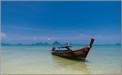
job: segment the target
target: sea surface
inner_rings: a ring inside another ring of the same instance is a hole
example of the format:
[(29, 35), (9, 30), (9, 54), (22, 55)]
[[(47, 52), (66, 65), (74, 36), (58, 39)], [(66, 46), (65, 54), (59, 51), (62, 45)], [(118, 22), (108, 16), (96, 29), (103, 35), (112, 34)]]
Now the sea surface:
[[(72, 59), (68, 59), (52, 55), (51, 55), (50, 51), (52, 47), (51, 45), (35, 46), (21, 46), (15, 45), (17, 46), (2, 46), (1, 49), (2, 49), (1, 52), (1, 73), (4, 74), (120, 74), (121, 72), (121, 46), (119, 45), (94, 45), (92, 49), (92, 54), (89, 53), (85, 61), (78, 60)], [(83, 45), (75, 45), (74, 44), (73, 49), (77, 49), (82, 48), (85, 46)]]

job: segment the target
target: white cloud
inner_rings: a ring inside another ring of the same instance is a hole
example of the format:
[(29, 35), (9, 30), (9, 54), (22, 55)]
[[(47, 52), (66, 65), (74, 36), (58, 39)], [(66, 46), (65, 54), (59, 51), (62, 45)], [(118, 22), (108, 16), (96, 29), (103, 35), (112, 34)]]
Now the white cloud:
[(7, 35), (4, 33), (0, 32), (0, 38), (7, 38)]
[(49, 38), (47, 38), (47, 40), (52, 40)]
[(37, 40), (34, 36), (33, 40)]

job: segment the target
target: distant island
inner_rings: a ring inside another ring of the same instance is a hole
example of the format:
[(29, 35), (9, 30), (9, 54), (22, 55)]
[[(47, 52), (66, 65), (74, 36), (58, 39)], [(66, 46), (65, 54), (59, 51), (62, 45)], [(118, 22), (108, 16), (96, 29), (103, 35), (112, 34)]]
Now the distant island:
[(116, 45), (121, 45), (121, 43), (116, 43)]
[[(28, 44), (17, 43), (17, 44), (4, 43), (1, 43), (1, 45), (9, 46), (10, 44), (10, 46), (13, 45), (28, 45), (35, 46), (48, 45), (58, 45), (56, 46), (61, 45), (82, 45), (80, 44), (69, 43), (65, 42), (67, 43), (61, 43), (58, 41), (54, 41), (53, 43), (43, 42), (39, 42)], [(121, 45), (121, 43), (117, 43), (115, 44), (95, 44), (98, 45)], [(89, 45), (87, 44), (81, 44), (84, 45)]]
[(54, 42), (50, 44), (47, 42), (40, 42), (29, 44), (24, 44), (20, 43), (16, 44), (2, 43), (0, 44), (3, 45), (62, 45), (60, 44), (66, 45), (70, 44), (71, 46), (71, 43), (61, 43), (58, 41), (54, 41)]

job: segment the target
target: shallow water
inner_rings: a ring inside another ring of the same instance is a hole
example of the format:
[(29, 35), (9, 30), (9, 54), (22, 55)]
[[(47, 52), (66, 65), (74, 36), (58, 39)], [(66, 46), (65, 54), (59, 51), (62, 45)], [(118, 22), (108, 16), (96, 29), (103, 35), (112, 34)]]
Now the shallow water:
[[(56, 56), (50, 54), (50, 50), (52, 46), (46, 45), (48, 46), (44, 45), (46, 46), (2, 46), (2, 50), (1, 65), (1, 70), (2, 74), (120, 74), (121, 72), (121, 46), (117, 45), (94, 45), (92, 51), (93, 49), (92, 54), (89, 53), (86, 59), (86, 61), (77, 60), (73, 59), (69, 59), (63, 58)], [(76, 49), (83, 47), (84, 46), (76, 45), (74, 46), (72, 46)]]

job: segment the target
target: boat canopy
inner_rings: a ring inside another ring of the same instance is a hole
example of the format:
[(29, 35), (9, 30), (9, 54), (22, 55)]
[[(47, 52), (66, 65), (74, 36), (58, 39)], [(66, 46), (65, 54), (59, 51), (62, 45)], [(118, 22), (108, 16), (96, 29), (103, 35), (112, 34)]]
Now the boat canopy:
[(60, 49), (64, 48), (64, 49), (72, 51), (71, 50), (70, 48), (73, 46), (64, 46), (62, 47), (56, 47)]
[(71, 48), (73, 46), (64, 46), (62, 47), (57, 47), (60, 48)]

